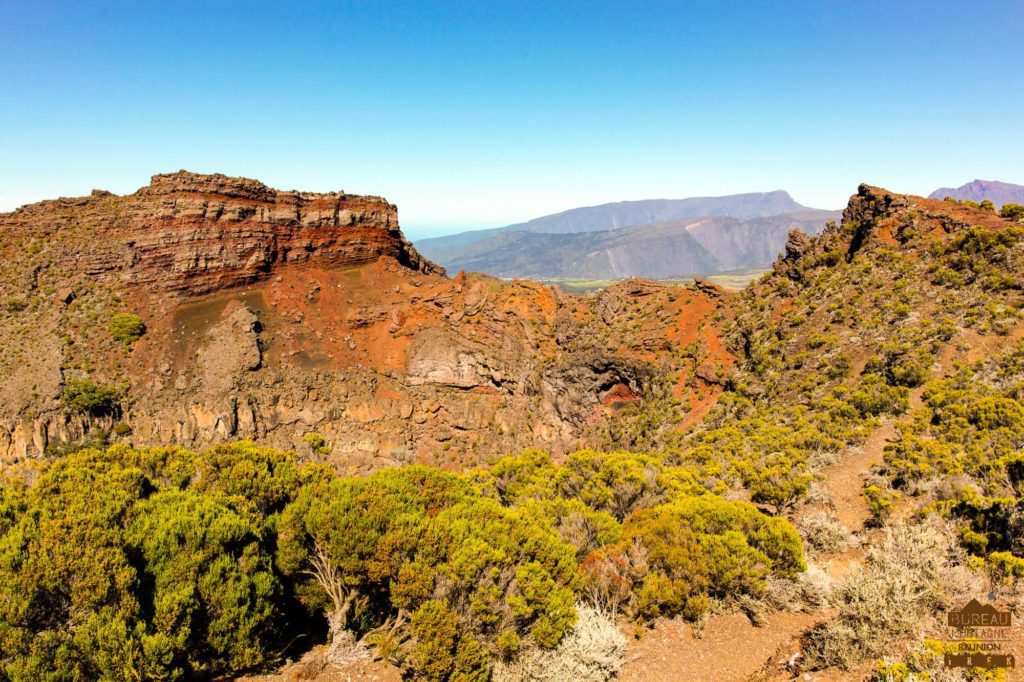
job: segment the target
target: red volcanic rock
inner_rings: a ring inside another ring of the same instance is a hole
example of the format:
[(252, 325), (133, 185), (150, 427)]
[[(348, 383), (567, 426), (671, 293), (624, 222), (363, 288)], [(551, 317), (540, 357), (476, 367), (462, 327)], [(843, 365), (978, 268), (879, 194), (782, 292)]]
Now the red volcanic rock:
[(0, 217), (0, 228), (17, 229), (19, 225), (30, 225), (35, 230), (52, 213), (49, 229), (60, 230), (60, 223), (72, 212), (80, 223), (88, 223), (104, 237), (81, 249), (78, 263), (84, 272), (102, 279), (111, 278), (155, 292), (169, 292), (197, 295), (262, 280), (278, 264), (304, 262), (321, 267), (346, 267), (370, 262), (385, 256), (423, 273), (443, 273), (442, 269), (420, 256), (399, 231), (396, 207), (380, 197), (351, 195), (340, 192), (316, 193), (274, 190), (256, 180), (181, 172), (153, 176), (151, 184), (124, 198), (95, 190), (90, 197), (41, 202)]
[[(601, 425), (617, 407), (641, 396), (655, 376), (669, 376), (681, 401), (698, 395), (708, 408), (719, 390), (702, 382), (690, 392), (691, 368), (675, 349), (699, 341), (712, 352), (723, 347), (712, 318), (727, 299), (665, 284), (630, 280), (584, 300), (540, 284), (463, 273), (452, 280), (416, 252), (399, 231), (395, 206), (378, 197), (277, 191), (254, 180), (182, 172), (154, 177), (151, 184), (126, 197), (97, 190), (87, 197), (40, 202), (0, 217), (0, 467), (100, 431), (126, 442), (197, 447), (240, 437), (291, 449), (313, 430), (331, 443), (331, 462), (347, 473), (408, 462), (432, 462), (456, 469), (527, 447), (543, 447), (556, 456), (605, 433)], [(81, 381), (115, 390), (120, 400), (98, 412), (83, 412), (62, 398), (70, 381)], [(116, 313), (138, 314), (146, 334), (128, 346), (114, 338), (109, 325)]]

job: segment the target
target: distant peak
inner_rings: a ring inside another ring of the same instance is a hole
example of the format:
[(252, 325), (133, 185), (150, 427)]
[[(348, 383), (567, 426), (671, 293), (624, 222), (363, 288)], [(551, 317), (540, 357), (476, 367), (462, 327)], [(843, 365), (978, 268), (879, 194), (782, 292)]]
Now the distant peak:
[(930, 194), (928, 198), (941, 199), (948, 197), (960, 200), (968, 200), (978, 202), (985, 200), (991, 201), (998, 207), (1007, 203), (1024, 203), (1024, 185), (1020, 185), (996, 180), (976, 179), (958, 187), (946, 187), (940, 188)]

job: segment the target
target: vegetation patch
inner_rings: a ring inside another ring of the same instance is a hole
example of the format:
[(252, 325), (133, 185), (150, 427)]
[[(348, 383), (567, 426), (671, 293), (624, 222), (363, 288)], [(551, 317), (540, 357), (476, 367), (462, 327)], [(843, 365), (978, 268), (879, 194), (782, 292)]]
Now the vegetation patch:
[(136, 314), (123, 312), (114, 314), (111, 318), (109, 325), (109, 329), (114, 340), (126, 348), (131, 348), (137, 340), (141, 338), (146, 332), (146, 326), (140, 317)]

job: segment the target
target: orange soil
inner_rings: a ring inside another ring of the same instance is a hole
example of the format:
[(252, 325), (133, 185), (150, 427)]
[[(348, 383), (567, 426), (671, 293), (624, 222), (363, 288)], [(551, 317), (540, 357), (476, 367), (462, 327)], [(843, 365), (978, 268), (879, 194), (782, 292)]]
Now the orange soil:
[(778, 664), (799, 651), (798, 636), (822, 618), (812, 614), (781, 612), (767, 616), (765, 626), (756, 627), (741, 613), (713, 616), (706, 624), (700, 638), (694, 638), (691, 626), (676, 620), (659, 620), (652, 630), (629, 642), (627, 649), (627, 661), (618, 678), (624, 682), (717, 682), (748, 679), (763, 669), (778, 669)]

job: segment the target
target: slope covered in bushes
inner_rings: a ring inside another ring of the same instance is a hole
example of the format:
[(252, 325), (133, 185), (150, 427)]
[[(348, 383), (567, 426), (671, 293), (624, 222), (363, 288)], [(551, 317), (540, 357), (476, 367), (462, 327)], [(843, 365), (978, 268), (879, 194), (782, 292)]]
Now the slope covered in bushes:
[[(663, 613), (698, 617), (713, 599), (762, 592), (767, 575), (792, 577), (804, 567), (800, 540), (790, 523), (764, 515), (748, 503), (692, 494), (650, 457), (629, 453), (579, 452), (564, 466), (555, 466), (543, 452), (526, 452), (464, 477), (421, 466), (385, 469), (363, 478), (342, 478), (320, 465), (299, 462), (295, 455), (242, 442), (213, 448), (201, 455), (179, 448), (82, 450), (12, 477), (2, 489), (0, 524), (0, 669), (5, 679), (172, 679), (222, 676), (275, 664), (302, 637), (326, 640), (334, 660), (349, 660), (371, 650), (423, 680), (487, 680), (495, 663), (507, 666), (556, 648), (573, 630), (579, 608), (621, 608), (640, 618)], [(628, 556), (633, 560), (626, 572), (613, 570)]]
[[(1024, 613), (1024, 458), (1024, 281), (1024, 234), (1013, 218), (961, 204), (917, 199), (863, 186), (838, 224), (813, 240), (795, 233), (774, 271), (703, 320), (718, 331), (676, 348), (670, 365), (715, 384), (706, 396), (681, 394), (675, 376), (653, 377), (650, 395), (613, 409), (615, 416), (589, 432), (593, 446), (559, 458), (532, 448), (458, 474), (420, 465), (384, 468), (363, 477), (345, 477), (321, 463), (331, 443), (307, 432), (303, 456), (239, 441), (198, 453), (179, 448), (66, 448), (9, 474), (0, 491), (0, 680), (215, 678), (272, 668), (318, 643), (333, 663), (380, 657), (415, 679), (468, 681), (575, 673), (608, 680), (622, 662), (624, 644), (614, 624), (680, 618), (697, 624), (723, 607), (739, 607), (756, 621), (764, 610), (801, 602), (829, 618), (806, 633), (793, 670), (861, 666), (882, 657), (880, 677), (934, 669), (937, 649), (928, 640), (941, 608), (967, 595), (990, 593)], [(856, 464), (846, 496), (864, 508), (846, 528), (835, 515), (842, 496), (829, 478), (849, 462)], [(831, 590), (806, 578), (846, 549), (862, 569), (840, 577)], [(64, 397), (101, 412), (115, 388), (82, 386)], [(705, 344), (725, 338), (736, 363), (705, 362), (724, 353)]]

